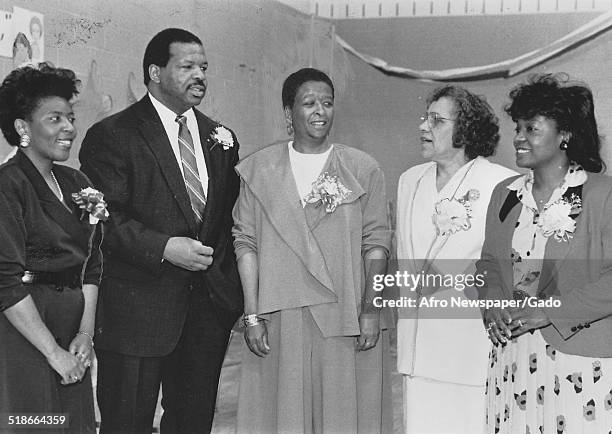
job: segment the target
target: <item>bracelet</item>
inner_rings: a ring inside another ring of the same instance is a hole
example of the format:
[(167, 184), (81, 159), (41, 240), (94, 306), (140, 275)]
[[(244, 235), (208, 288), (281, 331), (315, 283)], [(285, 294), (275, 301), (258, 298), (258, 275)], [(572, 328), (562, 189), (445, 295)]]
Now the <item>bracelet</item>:
[(250, 327), (255, 326), (263, 322), (265, 320), (256, 314), (245, 314), (242, 319), (243, 326), (246, 328), (246, 327)]
[(87, 336), (90, 340), (93, 348), (94, 345), (93, 335), (92, 337), (92, 335), (86, 332), (82, 331), (78, 331), (76, 335), (82, 335)]

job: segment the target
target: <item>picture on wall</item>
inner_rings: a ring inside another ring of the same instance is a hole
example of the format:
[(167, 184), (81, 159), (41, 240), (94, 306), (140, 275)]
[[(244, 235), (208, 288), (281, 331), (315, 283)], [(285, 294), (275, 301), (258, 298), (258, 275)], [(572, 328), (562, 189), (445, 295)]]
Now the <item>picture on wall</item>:
[(13, 58), (13, 67), (17, 67), (32, 63), (36, 63), (44, 61), (44, 16), (43, 14), (19, 7), (13, 7), (13, 11), (0, 11), (0, 56)]

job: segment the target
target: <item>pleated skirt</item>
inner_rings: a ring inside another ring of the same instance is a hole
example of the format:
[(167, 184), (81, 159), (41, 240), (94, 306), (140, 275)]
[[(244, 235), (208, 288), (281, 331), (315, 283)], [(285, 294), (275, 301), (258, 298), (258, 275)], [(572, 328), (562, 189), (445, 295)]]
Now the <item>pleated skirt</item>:
[(376, 347), (363, 353), (355, 351), (356, 337), (337, 337), (323, 338), (307, 307), (285, 310), (271, 314), (267, 326), (271, 353), (264, 358), (254, 356), (244, 343), (238, 407), (237, 433), (361, 433), (366, 434), (391, 433), (393, 429), (390, 378), (389, 337), (387, 332), (383, 331)]

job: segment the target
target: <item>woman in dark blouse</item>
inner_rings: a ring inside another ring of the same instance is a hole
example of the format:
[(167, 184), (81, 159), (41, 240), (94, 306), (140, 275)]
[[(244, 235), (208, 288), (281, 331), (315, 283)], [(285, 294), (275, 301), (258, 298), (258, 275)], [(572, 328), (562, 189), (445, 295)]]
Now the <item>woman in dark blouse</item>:
[[(74, 72), (41, 64), (40, 68), (25, 67), (13, 71), (4, 80), (0, 88), (0, 126), (5, 137), (12, 146), (19, 146), (17, 154), (0, 168), (0, 303), (0, 418), (0, 429), (18, 429), (21, 434), (25, 426), (9, 415), (37, 413), (41, 415), (63, 414), (69, 417), (69, 432), (95, 432), (95, 424), (91, 380), (88, 368), (93, 357), (93, 337), (98, 286), (101, 270), (101, 226), (97, 224), (95, 216), (106, 217), (105, 205), (98, 194), (76, 204), (73, 194), (91, 186), (88, 179), (79, 171), (53, 163), (67, 159), (76, 134), (71, 100), (77, 93), (77, 81)], [(46, 418), (44, 428), (51, 428), (58, 419)], [(83, 207), (98, 202), (93, 214)]]

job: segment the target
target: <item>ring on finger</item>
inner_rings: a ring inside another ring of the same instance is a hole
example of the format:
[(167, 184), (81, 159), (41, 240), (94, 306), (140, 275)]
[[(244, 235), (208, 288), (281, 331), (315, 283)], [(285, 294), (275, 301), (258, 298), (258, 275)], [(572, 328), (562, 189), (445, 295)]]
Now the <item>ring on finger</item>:
[(490, 322), (489, 322), (486, 328), (487, 333), (488, 332), (497, 324), (493, 321), (492, 321)]

